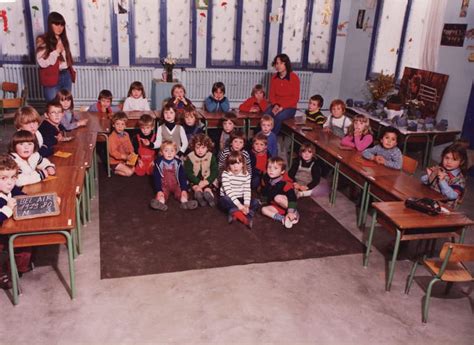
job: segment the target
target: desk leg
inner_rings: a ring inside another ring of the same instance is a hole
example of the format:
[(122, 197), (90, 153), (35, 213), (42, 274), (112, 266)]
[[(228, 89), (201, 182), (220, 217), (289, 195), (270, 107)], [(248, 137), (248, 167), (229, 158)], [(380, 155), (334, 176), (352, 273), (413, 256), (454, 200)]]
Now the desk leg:
[(204, 120), (203, 123), (204, 121), (205, 130), (205, 134), (208, 135), (208, 122), (205, 118)]
[(76, 197), (76, 220), (77, 240), (77, 250), (78, 254), (82, 254), (82, 233), (81, 218), (80, 209), (81, 199), (80, 201), (81, 196), (79, 195), (77, 196)]
[(460, 238), (459, 239), (459, 243), (462, 244), (464, 243), (465, 235), (466, 231), (466, 227), (464, 227), (461, 232)]
[(9, 239), (9, 255), (10, 267), (10, 271), (12, 282), (12, 286), (13, 304), (16, 305), (18, 304), (19, 294), (18, 287), (19, 281), (19, 277), (16, 264), (14, 253), (14, 247), (13, 245), (14, 241), (18, 235), (12, 235)]
[(335, 204), (337, 191), (339, 174), (339, 162), (336, 162), (334, 166), (334, 170), (333, 177), (331, 193), (330, 204), (333, 205)]
[(90, 201), (92, 196), (91, 195), (91, 186), (90, 188), (91, 183), (90, 174), (88, 170), (86, 170), (85, 187), (85, 197), (86, 213), (86, 217), (85, 222), (89, 222), (91, 218), (90, 213)]
[(377, 216), (377, 212), (375, 208), (372, 215), (372, 221), (368, 237), (366, 244), (366, 251), (364, 259), (363, 266), (366, 268), (368, 265), (372, 242), (375, 229), (375, 227)]
[(368, 197), (367, 197), (369, 186), (368, 188), (369, 185), (367, 181), (365, 181), (362, 191), (362, 194), (360, 206), (359, 213), (357, 221), (357, 226), (360, 227), (363, 223), (365, 216), (365, 212), (364, 214), (365, 209), (365, 205), (366, 201), (368, 204)]
[(111, 174), (109, 160), (109, 152), (108, 137), (107, 133), (98, 133), (98, 135), (101, 135), (105, 140), (106, 152), (105, 157), (106, 155), (106, 162), (107, 176), (110, 177), (111, 177)]
[(393, 278), (395, 267), (399, 249), (401, 236), (401, 231), (398, 229), (396, 229), (396, 240), (392, 257), (392, 261), (390, 262), (389, 269), (389, 273), (387, 282), (386, 287), (386, 291), (390, 291), (391, 286)]
[(295, 141), (295, 136), (292, 130), (290, 138), (291, 140), (290, 146), (289, 159), (289, 167), (291, 167), (293, 162), (293, 153)]

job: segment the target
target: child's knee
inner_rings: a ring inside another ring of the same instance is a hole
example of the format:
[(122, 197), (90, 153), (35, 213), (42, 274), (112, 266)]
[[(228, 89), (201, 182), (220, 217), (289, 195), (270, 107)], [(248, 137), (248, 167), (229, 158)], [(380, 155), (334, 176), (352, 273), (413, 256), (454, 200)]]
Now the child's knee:
[(287, 201), (287, 197), (283, 195), (277, 195), (276, 197), (275, 195), (274, 201), (280, 205), (285, 205), (286, 207)]

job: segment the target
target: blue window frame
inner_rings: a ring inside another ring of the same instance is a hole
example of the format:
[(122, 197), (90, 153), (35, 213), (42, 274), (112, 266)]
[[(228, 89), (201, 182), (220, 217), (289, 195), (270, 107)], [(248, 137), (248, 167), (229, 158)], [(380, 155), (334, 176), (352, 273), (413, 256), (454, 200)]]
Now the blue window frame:
[[(283, 0), (284, 15), (279, 30), (278, 51), (287, 54), (292, 62), (292, 67), (297, 70), (309, 70), (315, 72), (328, 73), (332, 72), (338, 21), (340, 6), (340, 0), (335, 0), (327, 5), (324, 0), (297, 0), (291, 1), (287, 0)], [(293, 12), (294, 15), (298, 15), (302, 18), (293, 18), (293, 23), (290, 24), (288, 16)], [(285, 37), (291, 37), (286, 41)], [(290, 41), (292, 44), (285, 44)]]
[[(213, 38), (220, 33), (213, 32), (213, 21), (219, 19), (219, 15), (214, 10), (213, 6), (227, 6), (224, 10), (231, 10), (226, 2), (209, 1), (207, 17), (208, 17), (207, 28), (207, 45), (206, 64), (208, 68), (242, 68), (240, 67), (260, 69), (266, 68), (268, 57), (268, 45), (270, 28), (268, 19), (272, 5), (272, 0), (266, 2), (249, 4), (246, 9), (245, 0), (235, 0), (235, 17), (233, 25), (233, 31), (229, 36), (227, 33), (230, 26), (220, 25), (216, 26), (217, 30), (221, 30), (226, 33), (221, 45), (225, 45), (225, 52), (218, 51), (222, 46), (213, 43)], [(249, 7), (262, 4), (266, 7), (259, 13), (261, 19), (258, 26), (251, 22), (247, 18), (249, 14)], [(249, 51), (246, 47), (252, 45), (256, 46), (255, 50), (259, 56), (250, 56)], [(232, 37), (231, 41), (227, 41), (228, 37)], [(261, 48), (258, 48), (259, 42)], [(251, 41), (249, 37), (253, 37)]]

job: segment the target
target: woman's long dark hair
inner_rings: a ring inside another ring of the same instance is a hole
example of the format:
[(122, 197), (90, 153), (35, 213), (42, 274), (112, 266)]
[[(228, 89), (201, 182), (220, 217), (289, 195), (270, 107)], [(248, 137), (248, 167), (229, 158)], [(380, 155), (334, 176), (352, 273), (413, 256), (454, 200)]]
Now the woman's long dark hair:
[[(68, 66), (72, 66), (73, 62), (68, 39), (65, 26), (66, 24), (64, 17), (60, 13), (56, 12), (51, 12), (48, 16), (48, 29), (46, 33), (38, 38), (44, 41), (44, 45), (37, 44), (37, 52), (45, 49), (43, 57), (47, 58), (51, 52), (55, 50), (58, 42), (53, 30), (52, 25), (55, 24), (63, 25), (64, 29), (60, 36), (63, 45), (66, 53), (66, 61)], [(59, 59), (62, 59), (61, 55)]]

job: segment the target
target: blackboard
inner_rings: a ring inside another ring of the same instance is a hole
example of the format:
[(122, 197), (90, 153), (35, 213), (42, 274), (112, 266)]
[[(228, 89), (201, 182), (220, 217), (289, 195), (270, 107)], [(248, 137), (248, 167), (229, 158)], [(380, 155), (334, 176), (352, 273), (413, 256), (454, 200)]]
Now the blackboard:
[(41, 194), (31, 195), (26, 195), (14, 197), (17, 201), (17, 205), (14, 210), (13, 219), (18, 220), (50, 216), (59, 215), (60, 212), (58, 202), (57, 193), (45, 193)]

